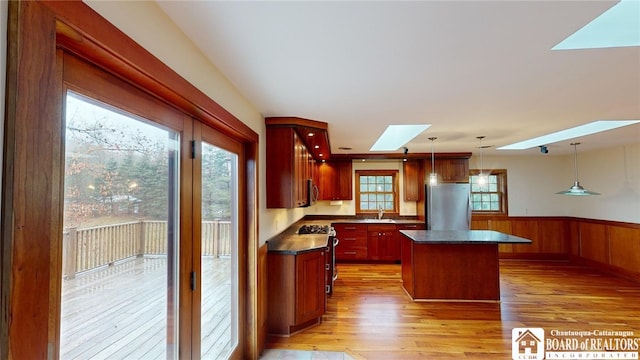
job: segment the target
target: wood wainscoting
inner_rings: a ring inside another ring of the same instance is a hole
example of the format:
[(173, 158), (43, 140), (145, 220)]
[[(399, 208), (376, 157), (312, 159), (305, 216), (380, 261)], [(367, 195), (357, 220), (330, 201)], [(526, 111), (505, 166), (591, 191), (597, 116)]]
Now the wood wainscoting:
[(568, 260), (586, 265), (636, 281), (640, 281), (640, 224), (569, 217), (517, 217), (495, 216), (474, 216), (471, 225), (472, 229), (483, 229), (499, 231), (533, 240), (531, 245), (500, 245), (500, 258), (550, 260)]

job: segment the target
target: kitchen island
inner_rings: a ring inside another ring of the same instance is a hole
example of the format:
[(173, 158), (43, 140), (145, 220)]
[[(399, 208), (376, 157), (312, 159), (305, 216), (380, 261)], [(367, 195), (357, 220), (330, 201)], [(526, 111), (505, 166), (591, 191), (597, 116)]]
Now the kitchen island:
[(403, 287), (413, 300), (418, 301), (438, 300), (443, 301), (500, 301), (498, 244), (530, 244), (531, 240), (499, 232), (487, 230), (401, 230), (401, 263)]

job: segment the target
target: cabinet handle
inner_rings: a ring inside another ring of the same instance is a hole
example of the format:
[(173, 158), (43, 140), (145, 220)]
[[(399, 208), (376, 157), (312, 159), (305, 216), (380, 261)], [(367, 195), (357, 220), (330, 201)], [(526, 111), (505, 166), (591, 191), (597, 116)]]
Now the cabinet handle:
[(356, 253), (356, 251), (345, 251), (344, 254), (347, 255), (355, 255)]
[(329, 285), (325, 285), (325, 291), (327, 294), (330, 293), (330, 287)]
[(348, 230), (355, 230), (358, 228), (354, 227), (346, 227), (343, 229)]
[(330, 270), (330, 264), (325, 264), (325, 270), (328, 271)]

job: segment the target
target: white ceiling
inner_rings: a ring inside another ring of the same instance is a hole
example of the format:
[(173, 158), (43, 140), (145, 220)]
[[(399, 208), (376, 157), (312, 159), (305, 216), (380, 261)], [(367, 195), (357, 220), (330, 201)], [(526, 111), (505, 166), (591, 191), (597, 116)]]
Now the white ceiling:
[[(486, 136), (483, 145), (501, 146), (601, 119), (640, 119), (640, 47), (552, 51), (552, 47), (615, 4), (611, 1), (333, 1), (311, 2), (281, 1), (158, 1), (159, 5), (264, 116), (294, 116), (328, 122), (332, 153), (365, 153), (389, 124), (432, 124), (431, 128), (406, 145), (410, 152), (431, 152), (430, 136), (437, 136), (435, 152), (478, 152), (476, 136)], [(640, 142), (640, 124), (578, 139), (582, 143), (579, 151)], [(572, 153), (569, 140), (549, 145), (549, 155)], [(540, 154), (539, 148), (520, 151), (485, 150), (485, 154)], [(350, 152), (338, 147), (352, 147)]]

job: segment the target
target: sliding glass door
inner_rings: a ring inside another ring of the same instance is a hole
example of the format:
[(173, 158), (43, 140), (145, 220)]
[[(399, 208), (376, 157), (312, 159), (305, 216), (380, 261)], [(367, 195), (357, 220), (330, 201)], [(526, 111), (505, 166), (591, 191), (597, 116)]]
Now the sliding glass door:
[(177, 246), (179, 242), (178, 221), (178, 167), (180, 135), (176, 132), (162, 128), (142, 118), (76, 93), (68, 92), (66, 99), (64, 221), (60, 357), (64, 359), (80, 358), (123, 359), (172, 359), (177, 357)]
[(238, 358), (241, 340), (242, 297), (239, 291), (241, 250), (240, 245), (239, 185), (244, 174), (240, 164), (243, 160), (241, 143), (130, 87), (72, 56), (65, 56), (65, 77), (66, 81), (64, 131), (64, 227), (61, 253), (60, 348), (60, 359), (164, 359), (189, 358), (215, 359)]
[(238, 267), (237, 263), (238, 223), (237, 205), (238, 201), (238, 154), (203, 141), (202, 145), (201, 208), (202, 239), (200, 252), (201, 286), (200, 316), (201, 320), (200, 333), (201, 359), (219, 359), (228, 358), (238, 344)]

